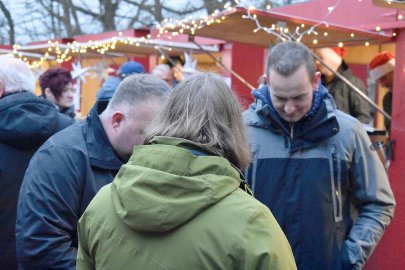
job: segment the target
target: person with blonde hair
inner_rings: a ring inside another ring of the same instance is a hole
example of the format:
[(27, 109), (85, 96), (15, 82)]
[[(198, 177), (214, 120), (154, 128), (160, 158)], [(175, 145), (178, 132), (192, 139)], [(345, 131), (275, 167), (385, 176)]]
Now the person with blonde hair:
[(145, 145), (135, 147), (129, 162), (121, 168), (113, 183), (102, 188), (92, 201), (80, 220), (78, 226), (79, 246), (76, 269), (296, 269), (291, 249), (286, 238), (268, 208), (260, 203), (239, 186), (244, 186), (240, 171), (250, 163), (249, 148), (241, 115), (241, 109), (232, 91), (221, 78), (213, 74), (197, 73), (179, 83), (171, 94), (146, 134)]

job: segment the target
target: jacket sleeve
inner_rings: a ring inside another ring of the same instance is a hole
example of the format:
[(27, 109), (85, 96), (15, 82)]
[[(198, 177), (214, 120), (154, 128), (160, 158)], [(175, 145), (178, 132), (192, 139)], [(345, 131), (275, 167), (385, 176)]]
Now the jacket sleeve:
[(275, 270), (290, 270), (297, 269), (292, 251), (288, 241), (280, 227), (268, 208), (261, 204), (260, 207), (250, 218), (242, 235), (242, 243), (240, 247), (241, 252), (239, 256), (241, 269), (249, 270), (248, 269), (266, 270), (270, 269)]
[(73, 150), (48, 145), (37, 152), (32, 159), (26, 172), (20, 192), (17, 212), (16, 229), (16, 244), (18, 260), (24, 269), (75, 269), (77, 238), (76, 232), (81, 192), (79, 181), (81, 171), (78, 167), (85, 163), (78, 154), (69, 153)]
[(353, 269), (361, 269), (380, 240), (394, 213), (395, 201), (385, 170), (376, 152), (372, 149), (370, 140), (360, 123), (358, 124), (355, 140), (355, 151), (349, 173), (354, 205), (358, 211), (358, 215), (346, 240), (343, 249), (343, 260), (345, 264), (350, 264)]
[[(371, 118), (370, 113), (370, 106), (366, 100), (362, 98), (359, 94), (352, 89), (351, 88), (349, 89), (350, 101), (349, 99), (350, 105), (350, 114), (356, 118), (361, 122), (364, 123), (369, 124)], [(354, 77), (351, 81), (352, 83), (364, 93), (366, 93), (364, 84), (357, 78)]]
[(78, 234), (79, 242), (77, 256), (77, 262), (76, 269), (79, 270), (85, 270), (96, 269), (94, 265), (90, 256), (89, 248), (88, 243), (89, 243), (88, 236), (85, 231), (86, 229), (86, 218), (83, 216), (80, 220), (78, 226)]

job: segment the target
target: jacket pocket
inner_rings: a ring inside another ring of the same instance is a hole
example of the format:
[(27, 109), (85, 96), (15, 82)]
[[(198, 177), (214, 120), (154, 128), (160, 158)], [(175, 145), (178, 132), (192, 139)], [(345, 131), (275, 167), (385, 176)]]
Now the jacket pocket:
[(340, 160), (334, 150), (331, 155), (330, 162), (331, 185), (332, 198), (333, 202), (334, 216), (335, 222), (339, 222), (342, 221), (342, 193), (341, 164)]

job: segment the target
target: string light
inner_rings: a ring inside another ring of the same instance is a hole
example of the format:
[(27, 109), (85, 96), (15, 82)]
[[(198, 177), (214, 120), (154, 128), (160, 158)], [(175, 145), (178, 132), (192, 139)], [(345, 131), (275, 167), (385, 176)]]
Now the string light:
[[(55, 57), (58, 63), (68, 62), (77, 54), (81, 54), (86, 53), (91, 50), (101, 54), (105, 54), (112, 50), (116, 49), (118, 44), (122, 44), (134, 46), (139, 46), (142, 44), (148, 44), (152, 37), (151, 33), (141, 38), (127, 37), (126, 38), (120, 30), (118, 37), (114, 37), (108, 41), (102, 42), (90, 40), (84, 44), (74, 41), (71, 43), (61, 44), (57, 41), (49, 40), (44, 56), (37, 61), (27, 62), (27, 64), (38, 67), (42, 65), (51, 52)], [(157, 37), (160, 37), (165, 34), (169, 40), (178, 35), (188, 31), (193, 35), (199, 30), (209, 25), (222, 23), (227, 17), (224, 15), (220, 16), (220, 10), (215, 10), (211, 15), (194, 18), (189, 17), (185, 19), (175, 20), (166, 18), (161, 23), (157, 25)], [(261, 30), (275, 36), (281, 40), (295, 40), (299, 42), (304, 35), (313, 35), (318, 36), (317, 27), (323, 25), (328, 29), (329, 25), (325, 20), (335, 9), (339, 2), (338, 1), (335, 5), (327, 8), (327, 13), (324, 20), (304, 31), (305, 24), (303, 23), (297, 26), (295, 30), (291, 32), (284, 21), (284, 25), (272, 24), (271, 27), (265, 27), (261, 25), (256, 14), (252, 14), (257, 8), (251, 5), (246, 9), (248, 13), (241, 18), (252, 20), (256, 22), (256, 28), (252, 31), (256, 33)], [(13, 45), (13, 54), (21, 59), (23, 59), (19, 52), (21, 45)], [(231, 6), (229, 0), (224, 6), (224, 10), (231, 12), (237, 9)], [(319, 39), (313, 39), (312, 44), (319, 44)], [(396, 17), (400, 20), (404, 19), (401, 14)], [(270, 4), (266, 6), (267, 11), (272, 8)], [(378, 25), (375, 29), (378, 33), (381, 29)], [(323, 33), (324, 38), (328, 36), (328, 32)], [(354, 33), (351, 33), (350, 37), (354, 38)], [(338, 47), (344, 44), (340, 41)], [(240, 1), (235, 1), (237, 5)], [(391, 35), (396, 36), (396, 32)]]

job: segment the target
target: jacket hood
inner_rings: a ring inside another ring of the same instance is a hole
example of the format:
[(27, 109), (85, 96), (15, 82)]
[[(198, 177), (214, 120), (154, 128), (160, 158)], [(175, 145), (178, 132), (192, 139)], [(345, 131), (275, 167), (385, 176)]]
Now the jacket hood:
[[(136, 146), (128, 163), (122, 167), (112, 183), (111, 194), (114, 207), (117, 214), (128, 226), (137, 231), (148, 232), (158, 232), (162, 233), (173, 229), (185, 223), (208, 207), (218, 202), (238, 188), (241, 180), (239, 173), (225, 158), (210, 155), (208, 151), (199, 145), (188, 140), (166, 137), (155, 137), (150, 145)], [(208, 155), (193, 155), (190, 150), (202, 151)]]
[(67, 116), (63, 116), (60, 114), (52, 103), (44, 99), (40, 98), (29, 92), (18, 92), (7, 95), (0, 99), (0, 141), (13, 146), (21, 148), (31, 148), (40, 146), (41, 144), (57, 131), (61, 129), (61, 125), (66, 126), (73, 122)]
[(310, 110), (302, 119), (295, 123), (289, 123), (282, 119), (273, 107), (270, 94), (267, 86), (252, 92), (255, 100), (244, 114), (245, 125), (268, 129), (275, 133), (284, 135), (290, 139), (289, 150), (292, 152), (303, 149), (309, 148), (322, 141), (336, 135), (339, 130), (339, 125), (336, 118), (336, 106), (332, 98), (325, 87), (320, 84), (317, 90), (313, 95), (313, 103)]

